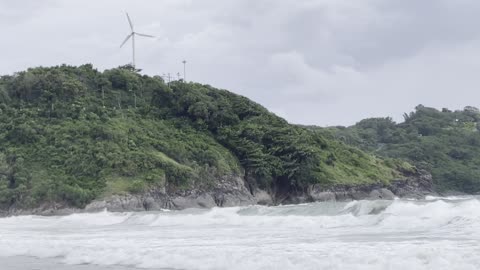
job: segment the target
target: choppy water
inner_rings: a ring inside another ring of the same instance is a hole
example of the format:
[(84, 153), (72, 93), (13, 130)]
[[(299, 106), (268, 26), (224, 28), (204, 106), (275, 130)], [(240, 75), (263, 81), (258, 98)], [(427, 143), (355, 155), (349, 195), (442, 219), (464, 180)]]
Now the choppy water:
[(22, 260), (28, 261), (35, 259), (37, 269), (50, 269), (53, 261), (58, 269), (116, 269), (116, 267), (158, 269), (361, 269), (433, 269), (438, 270), (445, 269), (480, 270), (480, 202), (478, 197), (458, 198), (432, 198), (422, 201), (397, 200), (393, 201), (360, 201), (345, 203), (319, 203), (291, 206), (265, 207), (259, 206), (147, 213), (116, 213), (78, 214), (62, 217), (23, 216), (0, 219), (0, 266), (21, 264)]

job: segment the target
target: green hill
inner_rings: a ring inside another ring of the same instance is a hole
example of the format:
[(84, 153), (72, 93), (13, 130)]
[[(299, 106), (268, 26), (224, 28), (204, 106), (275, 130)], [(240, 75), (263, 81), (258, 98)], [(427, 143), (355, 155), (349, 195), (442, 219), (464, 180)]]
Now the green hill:
[(480, 114), (477, 108), (468, 106), (463, 110), (452, 111), (445, 108), (440, 111), (436, 109), (419, 105), (414, 112), (404, 115), (405, 122), (397, 124), (390, 118), (376, 118), (363, 120), (351, 127), (334, 127), (326, 129), (314, 129), (322, 135), (332, 139), (337, 139), (349, 144), (380, 156), (403, 159), (431, 172), (435, 183), (438, 190), (450, 190), (471, 193), (480, 192), (480, 137), (479, 128)]
[(385, 182), (400, 176), (399, 170), (411, 169), (408, 164), (390, 159), (380, 159), (341, 142), (305, 128), (292, 125), (244, 97), (206, 85), (176, 81), (167, 85), (161, 78), (142, 75), (127, 66), (99, 72), (89, 64), (78, 67), (64, 66), (33, 68), (0, 78), (0, 206), (32, 207), (48, 202), (58, 202), (77, 207), (81, 207), (98, 197), (126, 193), (141, 193), (154, 188), (161, 188), (169, 192), (196, 189), (208, 189), (224, 175), (238, 175), (245, 178), (250, 188), (260, 188), (273, 192), (303, 190), (313, 183), (328, 186), (336, 184), (355, 184)]

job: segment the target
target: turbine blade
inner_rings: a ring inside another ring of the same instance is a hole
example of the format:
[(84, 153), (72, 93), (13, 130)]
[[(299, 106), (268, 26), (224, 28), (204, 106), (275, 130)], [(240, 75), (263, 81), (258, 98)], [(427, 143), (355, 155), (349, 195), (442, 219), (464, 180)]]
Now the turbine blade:
[(123, 47), (124, 44), (132, 37), (133, 33), (129, 35), (128, 35), (122, 43), (121, 42), (120, 48)]
[(155, 36), (144, 34), (139, 33), (135, 33), (135, 34), (140, 36), (154, 38)]
[(130, 26), (132, 32), (134, 32), (133, 24), (130, 18), (128, 13), (126, 11), (126, 15)]

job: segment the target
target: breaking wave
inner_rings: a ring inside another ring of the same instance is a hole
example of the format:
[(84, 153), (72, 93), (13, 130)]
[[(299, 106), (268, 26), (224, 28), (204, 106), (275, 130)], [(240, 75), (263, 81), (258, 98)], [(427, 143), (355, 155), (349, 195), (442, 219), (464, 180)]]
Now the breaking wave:
[(259, 206), (204, 209), (139, 213), (116, 213), (104, 212), (88, 214), (76, 214), (60, 217), (20, 216), (0, 219), (0, 258), (14, 256), (30, 256), (40, 258), (56, 258), (67, 264), (123, 265), (140, 268), (173, 269), (480, 269), (480, 201), (477, 197), (432, 198), (421, 201), (397, 200), (391, 201), (356, 201), (341, 203), (330, 202), (270, 207)]

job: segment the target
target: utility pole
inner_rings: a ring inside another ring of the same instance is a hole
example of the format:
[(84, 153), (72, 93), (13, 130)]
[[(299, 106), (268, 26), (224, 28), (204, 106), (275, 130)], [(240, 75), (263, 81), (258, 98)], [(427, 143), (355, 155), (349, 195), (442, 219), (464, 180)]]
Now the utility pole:
[(102, 84), (101, 88), (102, 92), (102, 107), (105, 108), (104, 99), (105, 98), (104, 91), (104, 87)]
[(137, 106), (137, 99), (135, 91), (133, 91), (134, 97), (134, 107), (136, 110)]
[(183, 73), (184, 77), (183, 75), (184, 78), (185, 83), (186, 81), (186, 65), (187, 61), (185, 60), (182, 61), (184, 68), (184, 75)]
[(122, 109), (121, 104), (121, 92), (119, 92), (117, 97), (117, 101), (119, 109), (120, 111)]
[(162, 76), (162, 77), (167, 84), (167, 85), (171, 85), (170, 84), (172, 78), (172, 75), (169, 73), (165, 74), (164, 72)]

